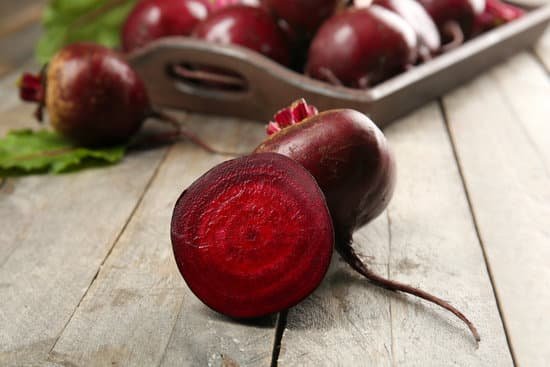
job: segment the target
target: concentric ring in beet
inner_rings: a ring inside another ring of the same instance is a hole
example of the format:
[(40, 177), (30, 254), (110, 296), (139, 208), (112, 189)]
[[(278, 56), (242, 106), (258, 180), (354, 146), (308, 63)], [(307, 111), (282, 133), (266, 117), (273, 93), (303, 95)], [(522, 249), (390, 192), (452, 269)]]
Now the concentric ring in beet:
[(283, 310), (296, 304), (309, 295), (319, 285), (327, 270), (331, 257), (334, 238), (331, 218), (324, 197), (315, 180), (306, 169), (291, 159), (277, 153), (261, 153), (235, 159), (220, 164), (195, 181), (179, 198), (174, 209), (171, 226), (171, 238), (177, 265), (185, 281), (198, 298), (214, 310), (232, 317), (243, 318), (257, 317)]

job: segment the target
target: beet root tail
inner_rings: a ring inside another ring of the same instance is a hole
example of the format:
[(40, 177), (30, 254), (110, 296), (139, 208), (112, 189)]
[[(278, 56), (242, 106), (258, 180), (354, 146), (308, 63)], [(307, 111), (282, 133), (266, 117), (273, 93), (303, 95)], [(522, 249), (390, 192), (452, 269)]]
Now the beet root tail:
[(149, 117), (155, 118), (162, 122), (169, 124), (174, 128), (174, 131), (156, 135), (149, 141), (146, 143), (164, 142), (176, 140), (180, 138), (186, 138), (196, 145), (208, 152), (214, 154), (218, 154), (228, 156), (238, 156), (239, 154), (235, 152), (228, 152), (215, 148), (204, 142), (201, 138), (181, 124), (175, 117), (158, 110), (154, 110), (150, 112)]
[(392, 280), (384, 278), (372, 272), (357, 255), (351, 245), (347, 244), (337, 246), (337, 251), (346, 262), (356, 271), (362, 275), (374, 284), (391, 291), (398, 291), (418, 297), (437, 305), (447, 310), (452, 313), (466, 324), (478, 344), (481, 339), (479, 333), (474, 325), (463, 313), (447, 302), (442, 299), (417, 288)]

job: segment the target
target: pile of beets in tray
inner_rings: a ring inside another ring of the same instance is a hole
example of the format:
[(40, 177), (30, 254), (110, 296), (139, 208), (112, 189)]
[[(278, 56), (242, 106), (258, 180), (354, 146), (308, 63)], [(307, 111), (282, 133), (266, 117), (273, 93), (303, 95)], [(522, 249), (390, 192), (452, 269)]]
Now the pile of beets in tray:
[(212, 42), (240, 45), (258, 52), (283, 65), (314, 78), (333, 84), (356, 88), (368, 88), (412, 67), (458, 46), (467, 40), (481, 33), (522, 16), (523, 10), (497, 0), (256, 0), (142, 0), (135, 7), (126, 20), (122, 33), (122, 48), (128, 52), (141, 47), (158, 38), (179, 35), (193, 37)]

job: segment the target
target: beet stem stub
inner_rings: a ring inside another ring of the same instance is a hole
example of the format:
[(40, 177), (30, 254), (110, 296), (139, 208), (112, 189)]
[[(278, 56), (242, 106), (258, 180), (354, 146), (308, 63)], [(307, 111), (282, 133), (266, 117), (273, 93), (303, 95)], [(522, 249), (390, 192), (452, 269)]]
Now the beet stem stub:
[(318, 286), (325, 274), (329, 265), (334, 241), (332, 222), (324, 197), (314, 178), (302, 166), (291, 159), (277, 153), (261, 153), (234, 159), (216, 166), (192, 184), (179, 198), (174, 209), (171, 226), (171, 239), (178, 268), (189, 287), (206, 305), (227, 316), (238, 318), (253, 318), (284, 310), (296, 304), (306, 297)]
[(398, 291), (418, 297), (435, 304), (451, 312), (466, 324), (478, 344), (480, 341), (480, 336), (474, 324), (461, 312), (447, 302), (420, 289), (399, 282), (384, 278), (372, 272), (357, 255), (351, 245), (350, 243), (345, 245), (336, 245), (337, 250), (344, 260), (356, 271), (376, 285), (391, 291)]

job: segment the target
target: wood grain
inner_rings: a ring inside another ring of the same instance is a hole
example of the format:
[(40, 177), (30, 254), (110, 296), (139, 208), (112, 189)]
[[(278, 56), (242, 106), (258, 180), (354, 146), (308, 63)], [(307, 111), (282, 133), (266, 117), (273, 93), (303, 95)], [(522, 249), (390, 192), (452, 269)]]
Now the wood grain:
[(514, 354), (520, 366), (546, 366), (550, 357), (547, 338), (550, 333), (550, 321), (547, 316), (550, 305), (550, 269), (547, 262), (550, 257), (550, 205), (550, 128), (548, 117), (550, 113), (550, 84), (545, 70), (527, 54), (521, 54), (446, 97), (444, 103), (450, 129), (483, 244), (487, 255)]
[[(28, 4), (20, 9), (13, 9), (13, 1), (12, 4), (12, 9), (5, 9), (5, 13), (0, 16), (0, 38), (3, 38), (21, 30), (28, 26), (39, 23), (44, 6), (43, 1), (39, 1)], [(16, 4), (20, 4), (19, 0)], [(4, 6), (0, 7), (0, 10)]]
[(513, 365), (490, 281), (467, 201), (446, 129), (439, 111), (434, 104), (389, 128), (386, 133), (397, 156), (398, 172), (398, 182), (395, 195), (388, 208), (391, 232), (390, 270), (391, 277), (423, 288), (447, 300), (465, 313), (478, 327), (482, 340), (477, 348), (466, 327), (451, 314), (437, 307), (402, 297), (392, 297), (392, 321), (394, 344), (394, 364), (400, 366), (441, 366), (446, 365), (469, 366), (509, 366)]
[[(49, 357), (50, 362), (80, 365), (168, 365), (175, 366), (219, 364), (223, 361), (234, 360), (240, 365), (264, 365), (269, 362), (273, 332), (271, 319), (260, 325), (243, 325), (222, 317), (206, 308), (187, 288), (175, 266), (169, 236), (169, 227), (173, 206), (181, 191), (197, 177), (217, 163), (228, 158), (205, 153), (187, 142), (173, 146), (137, 210), (78, 310), (73, 317)], [(191, 123), (207, 141), (224, 134), (222, 149), (229, 150), (239, 149), (249, 151), (261, 138), (264, 128), (256, 123), (193, 116)]]
[(535, 46), (535, 53), (545, 66), (546, 70), (550, 70), (550, 29), (548, 29), (537, 43)]
[(313, 365), (318, 366), (383, 365), (414, 366), (512, 366), (512, 361), (480, 246), (442, 117), (434, 103), (385, 129), (396, 155), (398, 171), (398, 187), (386, 214), (357, 233), (355, 240), (363, 256), (375, 255), (374, 259), (368, 260), (380, 274), (389, 274), (391, 278), (410, 283), (441, 296), (463, 310), (477, 325), (483, 337), (478, 349), (466, 328), (449, 313), (408, 296), (394, 294), (373, 287), (351, 272), (338, 259), (333, 262), (331, 271), (320, 288), (311, 297), (291, 311), (280, 360), (283, 366)]
[[(129, 155), (120, 165), (57, 176), (33, 176), (6, 179), (0, 190), (0, 296), (0, 365), (38, 365), (45, 358), (93, 280), (101, 264), (135, 208), (164, 153), (161, 149), (153, 151), (145, 151)], [(5, 104), (6, 109), (0, 109), (3, 121), (0, 127), (0, 134), (11, 128), (30, 126), (35, 124), (30, 113), (32, 107), (14, 102)], [(0, 94), (11, 94), (2, 82)]]

